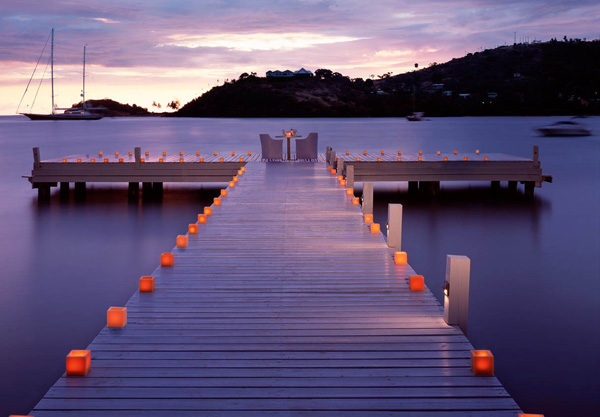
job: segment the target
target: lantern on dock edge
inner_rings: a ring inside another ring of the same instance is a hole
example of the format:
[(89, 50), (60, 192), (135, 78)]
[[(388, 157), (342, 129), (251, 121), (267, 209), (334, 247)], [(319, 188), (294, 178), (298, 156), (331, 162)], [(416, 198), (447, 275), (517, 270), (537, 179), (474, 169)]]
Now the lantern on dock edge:
[(207, 216), (211, 216), (212, 214), (212, 208), (210, 207), (205, 207), (204, 210), (204, 214)]
[(544, 417), (544, 415), (542, 414), (528, 414), (520, 413), (519, 412), (518, 417)]
[(448, 161), (448, 157), (444, 157), (443, 160), (444, 161)]
[(198, 234), (198, 225), (197, 223), (193, 223), (188, 225), (188, 234)]
[(127, 322), (127, 307), (110, 307), (107, 311), (107, 327), (114, 328), (121, 328), (126, 326)]
[(184, 235), (178, 235), (176, 239), (176, 246), (179, 248), (184, 248), (188, 246), (188, 236)]
[(400, 162), (402, 161), (402, 158), (401, 157), (397, 157), (397, 161)]
[(207, 216), (204, 214), (198, 214), (198, 223), (201, 224), (205, 224), (206, 222)]
[(204, 158), (199, 158), (199, 162), (204, 162)]
[(364, 223), (373, 223), (373, 215), (371, 214), (365, 214), (364, 217)]
[(91, 162), (95, 162), (95, 158), (91, 158)]
[(233, 179), (233, 181), (237, 183), (238, 181), (239, 183), (239, 178), (236, 176), (234, 176)]
[(161, 163), (165, 161), (164, 160), (163, 158), (159, 158), (159, 162)]
[(380, 233), (380, 225), (377, 223), (371, 223), (370, 226), (370, 233), (374, 234), (376, 233)]
[(356, 161), (359, 162), (360, 161), (360, 157), (356, 157)]
[(179, 158), (179, 162), (182, 163), (180, 162), (184, 162), (184, 158)]
[(252, 153), (253, 152), (249, 151), (247, 152), (248, 156), (251, 156)]
[(346, 180), (344, 179), (340, 181), (340, 185), (342, 186), (346, 186)]
[(483, 159), (484, 161), (488, 161), (488, 157), (484, 157)]
[(142, 292), (153, 292), (155, 288), (155, 277), (153, 276), (142, 276), (139, 281), (139, 291)]
[(363, 151), (363, 155), (367, 155), (367, 151), (365, 151), (367, 150)]
[(403, 251), (398, 251), (394, 253), (394, 261), (396, 265), (407, 265), (407, 253)]
[(217, 156), (217, 152), (216, 151), (212, 153), (214, 154), (212, 155)]
[(381, 157), (377, 157), (377, 162), (381, 162), (382, 161)]
[(352, 188), (346, 188), (346, 195), (349, 196), (353, 196), (354, 194), (354, 189)]
[(491, 351), (487, 350), (470, 350), (471, 370), (475, 376), (494, 376), (494, 359)]
[(229, 188), (234, 188), (235, 186), (235, 182), (233, 181), (229, 181)]
[(222, 156), (219, 160), (220, 162), (224, 162), (224, 158)]
[(220, 192), (220, 196), (222, 197), (226, 197), (227, 195), (227, 189), (221, 189)]
[(424, 151), (420, 150), (418, 151), (419, 155), (422, 155), (424, 153), (422, 152)]
[[(82, 162), (82, 161), (79, 157), (77, 160), (78, 163)], [(122, 159), (121, 160), (122, 162)]]
[(161, 267), (170, 267), (174, 266), (174, 253), (170, 253), (166, 252), (168, 253), (162, 253), (161, 256)]
[(71, 350), (66, 358), (66, 376), (86, 376), (91, 368), (91, 350)]
[(418, 157), (418, 161), (422, 161), (422, 157)]
[(437, 155), (441, 155), (441, 152), (439, 151), (437, 151)]
[(243, 166), (242, 168), (241, 166), (241, 171), (244, 172), (245, 172), (245, 166)]
[(336, 169), (331, 169), (331, 173), (332, 175), (336, 175), (337, 171)]
[[(145, 153), (146, 156), (149, 156), (149, 152), (147, 150)], [(129, 152), (130, 156), (132, 153), (133, 152)]]
[(140, 162), (143, 163), (145, 162), (145, 158), (140, 158)]
[(344, 178), (343, 177), (342, 175), (338, 175), (337, 177), (338, 181), (340, 181)]
[(104, 162), (107, 163), (108, 163), (108, 158), (104, 158)]
[(355, 205), (360, 205), (360, 198), (358, 197), (353, 197), (352, 200), (352, 204)]
[(410, 275), (409, 278), (409, 289), (412, 291), (424, 291), (425, 287), (424, 278), (424, 276), (420, 275)]
[(221, 198), (219, 197), (215, 197), (213, 200), (213, 205), (216, 206), (221, 206)]
[[(123, 158), (119, 158), (119, 163), (122, 163), (123, 162)], [(77, 161), (80, 162), (80, 161), (81, 160)]]
[(244, 158), (242, 157), (240, 157), (239, 161), (242, 162), (244, 161)]
[(181, 157), (183, 155), (183, 151), (180, 151), (179, 154)]
[(453, 152), (456, 156), (458, 152), (457, 151), (457, 150), (454, 150)]
[(381, 155), (384, 155), (385, 154), (384, 150), (381, 150)]
[(166, 152), (164, 150), (162, 153), (163, 156), (166, 156)]

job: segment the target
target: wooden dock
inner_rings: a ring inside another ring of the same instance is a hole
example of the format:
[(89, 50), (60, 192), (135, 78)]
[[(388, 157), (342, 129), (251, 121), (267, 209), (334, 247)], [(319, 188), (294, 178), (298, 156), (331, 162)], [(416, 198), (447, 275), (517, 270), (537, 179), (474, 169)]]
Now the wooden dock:
[(495, 377), (473, 376), (469, 368), (470, 343), (458, 327), (445, 324), (440, 305), (430, 291), (410, 292), (406, 278), (415, 272), (408, 266), (396, 266), (382, 234), (370, 234), (358, 207), (328, 171), (325, 163), (252, 163), (205, 224), (199, 224), (199, 234), (189, 236), (188, 248), (174, 248), (175, 266), (155, 269), (156, 292), (134, 294), (127, 304), (129, 321), (125, 328), (104, 328), (88, 347), (92, 352), (92, 369), (86, 377), (61, 377), (30, 413), (36, 417), (188, 417), (197, 416), (276, 417), (282, 416), (325, 417), (459, 417), (515, 417), (520, 409)]

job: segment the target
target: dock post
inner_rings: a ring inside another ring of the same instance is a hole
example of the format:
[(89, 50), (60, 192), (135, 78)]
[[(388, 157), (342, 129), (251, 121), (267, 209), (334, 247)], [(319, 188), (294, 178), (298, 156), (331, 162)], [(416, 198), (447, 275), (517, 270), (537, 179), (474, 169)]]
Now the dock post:
[(408, 184), (408, 191), (410, 194), (418, 192), (419, 187), (419, 183), (416, 181), (409, 181)]
[(534, 196), (535, 182), (531, 181), (527, 181), (523, 184), (525, 184), (525, 197), (529, 198), (533, 198)]
[(343, 175), (344, 163), (344, 162), (343, 158), (339, 157), (337, 159), (337, 171), (338, 175)]
[(403, 208), (402, 204), (388, 204), (388, 222), (387, 239), (387, 243), (388, 247), (397, 249), (395, 251), (401, 251), (402, 230), (402, 226)]
[(152, 199), (153, 191), (152, 183), (150, 182), (145, 182), (143, 183), (142, 184), (142, 197), (144, 200), (148, 200)]
[(39, 147), (34, 147), (33, 149), (34, 165), (34, 169), (40, 168), (41, 166), (40, 154)]
[(451, 255), (447, 255), (444, 289), (444, 319), (446, 323), (450, 325), (457, 324), (466, 336), (467, 333), (469, 298), (470, 268), (470, 260), (467, 256)]
[(68, 199), (69, 195), (69, 182), (60, 182), (60, 195), (61, 199)]
[(435, 181), (431, 183), (431, 194), (435, 196), (439, 194), (440, 192), (441, 187), (440, 186), (440, 181)]
[(508, 183), (508, 187), (509, 193), (514, 194), (517, 192), (517, 188), (518, 182), (516, 181), (509, 181)]
[(84, 182), (75, 182), (75, 197), (78, 199), (84, 199), (86, 194), (86, 183)]
[(328, 165), (330, 161), (330, 155), (332, 148), (328, 146), (326, 148), (326, 161)]
[(163, 183), (161, 182), (153, 182), (152, 185), (153, 197), (157, 200), (161, 200), (163, 196)]
[(363, 185), (362, 206), (362, 210), (363, 214), (373, 214), (373, 183), (364, 183)]
[(533, 164), (534, 168), (540, 168), (539, 153), (539, 147), (537, 146), (533, 146)]
[(139, 182), (129, 182), (128, 193), (128, 197), (130, 201), (136, 201), (139, 197)]
[(135, 150), (135, 166), (136, 168), (140, 166), (141, 162), (141, 148), (139, 147), (135, 147), (134, 152)]
[(492, 192), (496, 193), (497, 192), (500, 190), (500, 181), (491, 181), (491, 186)]
[(331, 151), (330, 156), (330, 164), (335, 170), (336, 166), (336, 153), (335, 151)]
[(346, 188), (354, 188), (354, 166), (352, 165), (347, 165), (346, 168)]
[(36, 183), (38, 184), (33, 184), (37, 187), (38, 191), (38, 201), (42, 202), (46, 202), (50, 200), (51, 188), (51, 187), (50, 183)]

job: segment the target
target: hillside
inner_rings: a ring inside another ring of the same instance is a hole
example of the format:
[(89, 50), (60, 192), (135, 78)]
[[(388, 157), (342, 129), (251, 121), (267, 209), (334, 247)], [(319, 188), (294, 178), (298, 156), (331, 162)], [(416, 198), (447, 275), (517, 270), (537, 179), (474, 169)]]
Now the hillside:
[(385, 75), (376, 80), (351, 79), (329, 70), (317, 70), (314, 77), (283, 80), (244, 75), (237, 79), (214, 88), (183, 106), (174, 116), (209, 117), (372, 117), (403, 116), (415, 110), (424, 111), (430, 116), (490, 115), (600, 114), (600, 41), (562, 40), (553, 40), (545, 43), (522, 44), (501, 47), (467, 55), (442, 64), (433, 63), (426, 68), (395, 76)]
[[(99, 114), (105, 117), (130, 116), (150, 116), (154, 115), (145, 108), (135, 105), (123, 104), (110, 99), (103, 99), (101, 100), (86, 100), (86, 106), (91, 109), (90, 112), (95, 114)], [(82, 102), (72, 104), (72, 107), (82, 107)]]

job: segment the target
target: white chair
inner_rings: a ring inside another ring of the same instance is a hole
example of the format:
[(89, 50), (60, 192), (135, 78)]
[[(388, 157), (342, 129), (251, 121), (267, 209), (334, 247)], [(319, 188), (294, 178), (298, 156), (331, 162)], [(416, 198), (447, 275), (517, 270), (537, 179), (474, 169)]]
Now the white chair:
[(318, 133), (311, 132), (305, 139), (296, 139), (296, 159), (302, 159), (309, 160), (318, 159)]
[(271, 138), (269, 134), (259, 134), (260, 138), (262, 151), (262, 156), (261, 154), (263, 160), (283, 160), (283, 140), (279, 140)]

